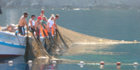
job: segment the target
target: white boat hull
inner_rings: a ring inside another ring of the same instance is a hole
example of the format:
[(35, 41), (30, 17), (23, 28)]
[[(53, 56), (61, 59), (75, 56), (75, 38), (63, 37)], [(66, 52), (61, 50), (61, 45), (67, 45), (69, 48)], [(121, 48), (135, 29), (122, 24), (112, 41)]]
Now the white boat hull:
[(15, 56), (24, 55), (25, 51), (26, 42), (25, 44), (26, 40), (25, 38), (27, 37), (21, 36), (17, 36), (13, 33), (8, 32), (4, 32), (0, 31), (0, 57)]

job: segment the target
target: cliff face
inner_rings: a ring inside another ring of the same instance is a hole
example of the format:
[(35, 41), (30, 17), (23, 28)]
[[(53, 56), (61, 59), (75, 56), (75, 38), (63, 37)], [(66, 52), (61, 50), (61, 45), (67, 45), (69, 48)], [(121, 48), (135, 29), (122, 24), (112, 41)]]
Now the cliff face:
[(23, 8), (28, 7), (42, 7), (57, 8), (65, 8), (63, 7), (72, 8), (86, 8), (101, 7), (132, 7), (139, 8), (140, 6), (140, 0), (0, 0), (0, 5), (3, 7), (25, 7)]

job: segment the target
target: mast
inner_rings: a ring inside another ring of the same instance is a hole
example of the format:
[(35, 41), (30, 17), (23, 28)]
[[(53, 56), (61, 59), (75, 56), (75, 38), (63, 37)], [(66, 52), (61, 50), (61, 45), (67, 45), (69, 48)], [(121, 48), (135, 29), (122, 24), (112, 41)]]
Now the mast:
[(2, 10), (0, 5), (0, 14), (2, 14)]

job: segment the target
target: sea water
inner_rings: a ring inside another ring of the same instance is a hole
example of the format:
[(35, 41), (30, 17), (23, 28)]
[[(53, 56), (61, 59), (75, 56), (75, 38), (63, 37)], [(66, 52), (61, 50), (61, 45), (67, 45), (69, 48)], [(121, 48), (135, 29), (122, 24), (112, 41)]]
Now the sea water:
[[(57, 24), (66, 28), (70, 29), (74, 31), (93, 36), (110, 39), (117, 40), (124, 40), (131, 41), (136, 40), (140, 41), (140, 10), (136, 9), (80, 9), (76, 10), (68, 9), (45, 9), (45, 14), (49, 19), (49, 17), (52, 13), (55, 14), (59, 14), (60, 16), (61, 17), (57, 20)], [(97, 65), (95, 64), (94, 66), (94, 63), (100, 63), (100, 61), (104, 61), (106, 65), (104, 66), (104, 70), (116, 70), (116, 66), (115, 63), (117, 62), (121, 62), (122, 64), (121, 68), (123, 69), (121, 70), (135, 70), (132, 64), (135, 62), (136, 62), (140, 63), (140, 54), (139, 56), (140, 50), (140, 44), (119, 44), (117, 45), (91, 45), (86, 45), (88, 46), (96, 48), (97, 46), (97, 48), (102, 47), (99, 49), (94, 49), (93, 52), (89, 53), (84, 52), (86, 53), (71, 54), (59, 56), (58, 58), (69, 59), (73, 61), (74, 60), (83, 61), (87, 63), (82, 68), (77, 64), (80, 62), (74, 63), (73, 62), (67, 63), (62, 64), (64, 63), (57, 64), (56, 68), (54, 69), (59, 70), (99, 70), (100, 68), (98, 64)], [(16, 8), (2, 8), (3, 13), (0, 16), (0, 24), (1, 26), (5, 26), (8, 24), (17, 24), (19, 19), (23, 12), (28, 12), (29, 14), (28, 21), (30, 16), (31, 15), (36, 14), (34, 15), (39, 16), (40, 12), (41, 9), (26, 8), (22, 9)], [(27, 70), (29, 69), (27, 64), (24, 63), (24, 59), (23, 56), (19, 56), (21, 57), (16, 57), (16, 58), (3, 61), (1, 61), (0, 68), (0, 70)], [(9, 60), (13, 60), (14, 62), (13, 66), (9, 66), (8, 63)], [(89, 51), (88, 47), (86, 50)], [(140, 69), (138, 65), (138, 70)], [(92, 64), (87, 64), (90, 63)]]

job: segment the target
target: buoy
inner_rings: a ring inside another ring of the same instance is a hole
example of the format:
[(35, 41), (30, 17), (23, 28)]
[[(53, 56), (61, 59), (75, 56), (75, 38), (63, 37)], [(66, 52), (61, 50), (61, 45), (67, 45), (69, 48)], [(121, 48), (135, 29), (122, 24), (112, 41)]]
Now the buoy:
[(28, 60), (28, 64), (30, 68), (32, 65), (32, 60)]
[(32, 60), (28, 60), (28, 63), (27, 61), (29, 68), (29, 70), (31, 70), (32, 64)]
[(101, 60), (100, 65), (104, 65), (104, 61), (102, 61)]
[(138, 65), (140, 64), (138, 62), (134, 62), (133, 65), (133, 66), (135, 69), (136, 70)]
[(52, 62), (52, 64), (56, 64), (57, 63), (54, 59)]
[(118, 67), (115, 68), (120, 69), (121, 67), (121, 62), (116, 62), (116, 66)]
[(28, 60), (28, 64), (32, 64), (32, 60)]
[(80, 61), (80, 64), (85, 64), (85, 62), (84, 61)]
[(84, 67), (85, 63), (84, 61), (80, 61), (80, 63), (78, 64), (82, 69)]
[(134, 62), (133, 64), (134, 66), (138, 66), (140, 64), (138, 62)]
[(103, 69), (104, 67), (104, 61), (100, 61), (100, 69)]
[(122, 62), (117, 62), (116, 64), (117, 66), (122, 64), (120, 63)]
[(52, 66), (55, 67), (57, 62), (54, 60), (52, 62)]
[(9, 66), (13, 66), (13, 61), (11, 60), (9, 61), (8, 62)]

